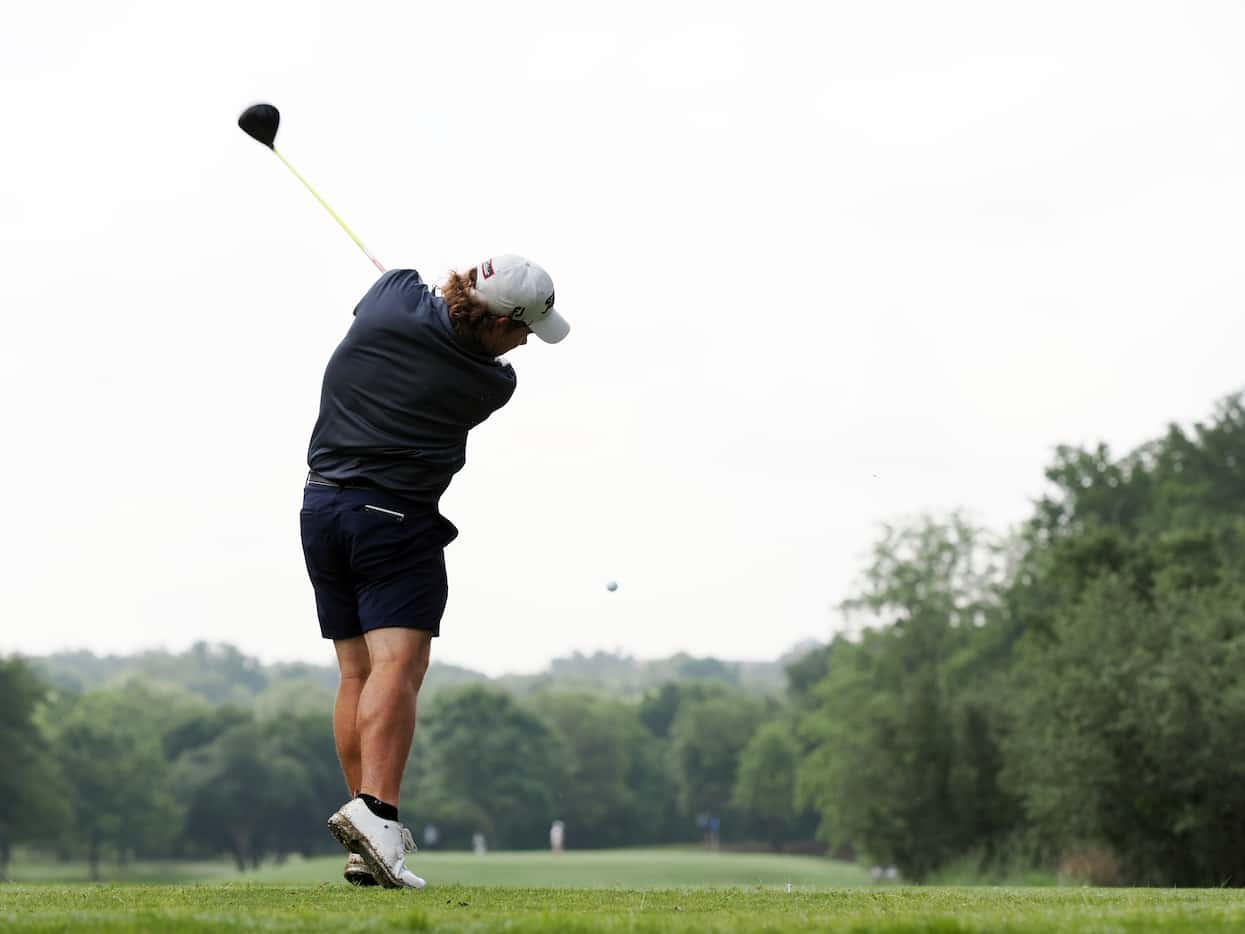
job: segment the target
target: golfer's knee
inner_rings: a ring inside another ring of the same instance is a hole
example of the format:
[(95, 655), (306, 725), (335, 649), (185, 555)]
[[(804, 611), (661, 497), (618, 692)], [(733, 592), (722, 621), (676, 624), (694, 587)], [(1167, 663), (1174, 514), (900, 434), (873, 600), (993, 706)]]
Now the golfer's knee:
[(367, 633), (373, 677), (382, 676), (388, 685), (396, 681), (404, 682), (417, 691), (421, 685), (429, 664), (432, 633), (417, 630), (393, 628), (383, 628)]
[(383, 674), (387, 680), (404, 682), (417, 691), (422, 683), (430, 662), (430, 653), (425, 649), (407, 655), (395, 656), (374, 662), (373, 669), (377, 674)]
[(343, 682), (361, 682), (366, 680), (371, 670), (371, 660), (368, 648), (365, 641), (362, 637), (356, 637), (348, 640), (339, 640), (334, 643), (337, 656), (340, 676)]
[(349, 663), (339, 663), (339, 676), (342, 683), (355, 682), (365, 682), (370, 674), (372, 667), (370, 660), (354, 660)]

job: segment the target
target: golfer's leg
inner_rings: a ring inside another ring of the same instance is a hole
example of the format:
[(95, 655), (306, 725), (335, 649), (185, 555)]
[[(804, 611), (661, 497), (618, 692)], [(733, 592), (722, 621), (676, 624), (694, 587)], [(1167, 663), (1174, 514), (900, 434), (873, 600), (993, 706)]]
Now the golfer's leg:
[(399, 803), (401, 779), (411, 745), (416, 719), (416, 698), (428, 666), (432, 634), (426, 631), (400, 628), (381, 628), (365, 633), (371, 668), (358, 702), (357, 726), (361, 742), (362, 766), (360, 790), (396, 807)]
[(333, 728), (337, 752), (349, 794), (353, 796), (359, 791), (362, 777), (361, 747), (357, 719), (360, 696), (370, 673), (370, 657), (365, 638), (361, 635), (350, 639), (334, 640), (340, 675), (333, 715)]

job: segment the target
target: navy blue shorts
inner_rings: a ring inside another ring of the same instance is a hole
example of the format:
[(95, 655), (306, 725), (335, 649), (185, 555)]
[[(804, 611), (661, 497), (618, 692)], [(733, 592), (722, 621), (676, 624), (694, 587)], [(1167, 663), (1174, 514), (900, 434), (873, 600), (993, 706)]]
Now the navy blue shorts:
[(335, 640), (353, 638), (373, 629), (396, 627), (424, 630), (438, 636), (448, 594), (444, 548), (459, 532), (434, 506), (415, 504), (381, 490), (333, 486), (308, 481), (300, 514), (302, 544), (307, 568), (314, 590), (322, 637)]

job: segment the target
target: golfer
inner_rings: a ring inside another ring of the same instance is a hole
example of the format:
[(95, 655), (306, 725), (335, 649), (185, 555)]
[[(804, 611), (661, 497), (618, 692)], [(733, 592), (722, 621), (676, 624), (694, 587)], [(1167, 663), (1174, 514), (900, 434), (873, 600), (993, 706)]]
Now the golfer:
[(457, 536), (457, 529), (439, 513), (439, 499), (464, 463), (467, 433), (510, 400), (517, 382), (513, 368), (499, 357), (525, 343), (531, 333), (552, 344), (565, 338), (570, 327), (554, 309), (554, 286), (544, 269), (517, 255), (490, 258), (467, 273), (452, 273), (439, 291), (428, 287), (415, 270), (386, 271), (359, 302), (352, 325), (328, 362), (323, 381), (319, 416), (312, 433), (301, 517), (301, 536), (322, 636), (333, 641), (341, 675), (333, 716), (336, 750), (352, 799), (328, 819), (331, 832), (350, 852), (345, 875), (353, 883), (420, 889), (426, 884), (404, 864), (414, 845), (399, 817), (399, 788), (416, 725), (416, 701), (448, 598), (444, 548)]

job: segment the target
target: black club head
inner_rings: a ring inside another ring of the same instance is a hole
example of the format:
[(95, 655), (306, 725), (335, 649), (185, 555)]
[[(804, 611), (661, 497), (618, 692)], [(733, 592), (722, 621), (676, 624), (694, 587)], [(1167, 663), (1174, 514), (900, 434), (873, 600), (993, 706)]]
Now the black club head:
[(258, 103), (247, 108), (239, 117), (238, 124), (241, 129), (254, 139), (271, 149), (273, 146), (279, 125), (280, 117), (279, 112), (275, 106), (267, 103)]

